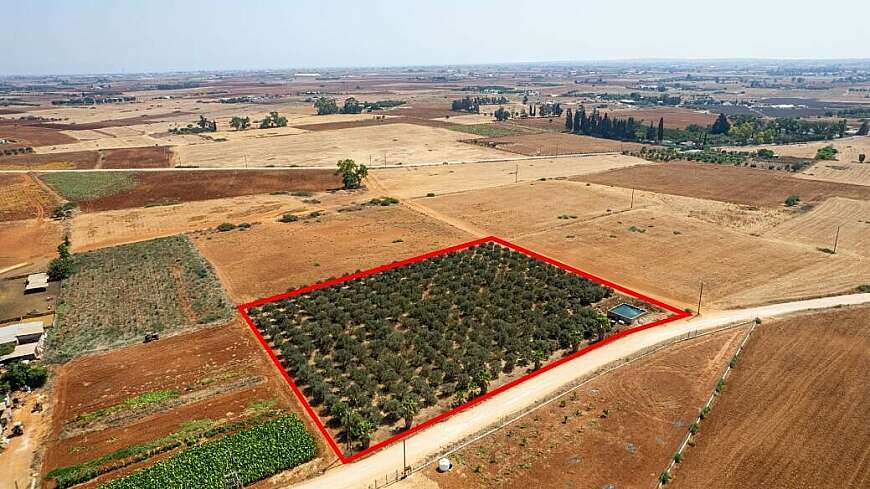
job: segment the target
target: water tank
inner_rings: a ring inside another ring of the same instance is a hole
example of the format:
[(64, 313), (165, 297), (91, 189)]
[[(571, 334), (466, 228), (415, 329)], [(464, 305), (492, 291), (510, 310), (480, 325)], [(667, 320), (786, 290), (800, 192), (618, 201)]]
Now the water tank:
[(438, 460), (438, 471), (441, 472), (447, 472), (452, 469), (452, 465), (448, 458), (445, 457)]

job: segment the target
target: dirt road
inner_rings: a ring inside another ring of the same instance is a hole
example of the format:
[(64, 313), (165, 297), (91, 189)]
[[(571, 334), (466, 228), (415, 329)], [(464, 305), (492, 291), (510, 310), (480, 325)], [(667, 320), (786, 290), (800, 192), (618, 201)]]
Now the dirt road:
[[(870, 293), (829, 297), (714, 313), (675, 322), (663, 327), (649, 329), (621, 339), (541, 374), (534, 379), (519, 385), (506, 392), (458, 414), (407, 439), (407, 465), (416, 465), (441, 452), (443, 447), (481, 431), (498, 420), (520, 411), (527, 406), (556, 394), (565, 385), (603, 366), (619, 360), (633, 353), (692, 331), (707, 330), (734, 323), (768, 318), (806, 310), (830, 308), (841, 305), (852, 305), (870, 302)], [(359, 461), (338, 467), (295, 487), (304, 488), (356, 489), (372, 486), (377, 479), (382, 486), (386, 477), (392, 478), (402, 468), (403, 444), (395, 444)]]

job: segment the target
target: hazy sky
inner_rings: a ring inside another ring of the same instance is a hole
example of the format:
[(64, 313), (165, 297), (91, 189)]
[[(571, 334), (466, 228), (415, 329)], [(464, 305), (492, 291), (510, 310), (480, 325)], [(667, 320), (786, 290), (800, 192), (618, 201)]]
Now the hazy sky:
[(654, 58), (870, 58), (870, 0), (846, 0), (827, 2), (799, 0), (617, 0), (601, 1), (577, 0), (231, 0), (1, 0), (0, 5), (0, 75), (98, 73), (346, 66), (377, 66)]

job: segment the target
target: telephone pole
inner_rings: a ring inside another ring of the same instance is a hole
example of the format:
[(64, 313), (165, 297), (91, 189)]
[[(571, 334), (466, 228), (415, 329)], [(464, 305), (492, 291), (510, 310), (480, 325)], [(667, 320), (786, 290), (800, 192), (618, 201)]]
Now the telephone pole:
[(632, 188), (630, 205), (630, 209), (633, 209), (633, 204), (634, 200), (635, 190), (636, 189)]
[(700, 284), (699, 298), (698, 301), (697, 314), (700, 315), (701, 313), (701, 304), (704, 286), (704, 283), (701, 279)]
[(517, 162), (515, 172), (515, 183), (518, 183), (518, 178), (519, 166)]
[(833, 253), (835, 254), (837, 249), (838, 243), (838, 239), (840, 228), (842, 226), (838, 225), (836, 229), (834, 242), (833, 249)]

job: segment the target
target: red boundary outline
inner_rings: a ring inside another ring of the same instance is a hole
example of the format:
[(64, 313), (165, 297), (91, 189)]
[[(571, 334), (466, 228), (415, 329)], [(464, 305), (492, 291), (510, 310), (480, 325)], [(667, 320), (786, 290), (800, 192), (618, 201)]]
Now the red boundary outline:
[[(239, 305), (237, 309), (307, 412), (341, 462), (347, 464), (363, 457), (428, 427), (560, 365), (628, 335), (690, 316), (690, 313), (581, 270), (514, 244), (493, 235), (380, 266), (286, 292)], [(561, 358), (467, 402), (427, 420), (350, 456), (345, 456), (299, 388), (268, 345), (248, 314), (248, 309), (270, 302), (305, 293), (428, 259), (488, 242), (493, 242), (614, 289), (624, 294), (657, 306), (674, 314), (657, 321), (625, 330), (585, 347), (570, 355)]]

